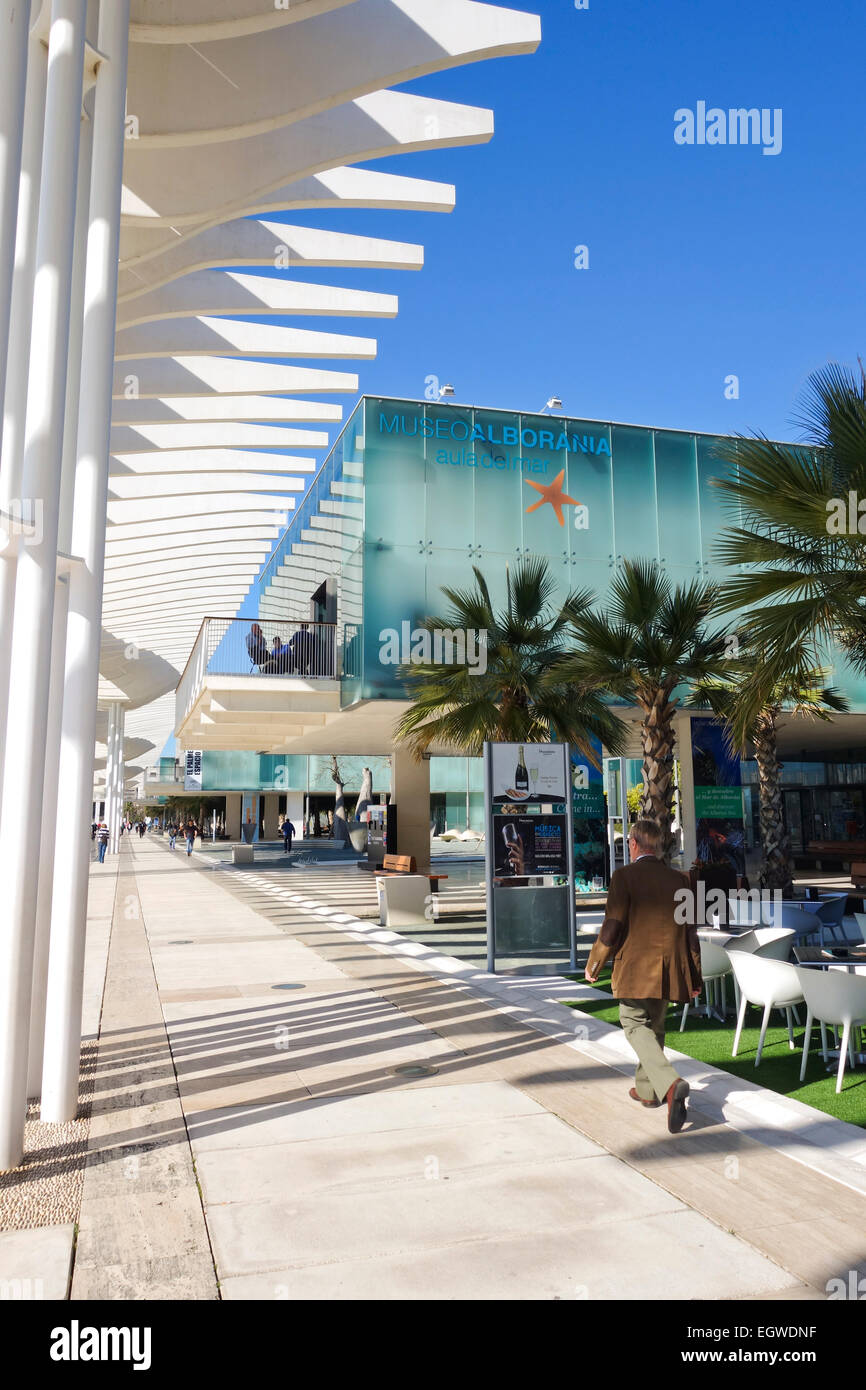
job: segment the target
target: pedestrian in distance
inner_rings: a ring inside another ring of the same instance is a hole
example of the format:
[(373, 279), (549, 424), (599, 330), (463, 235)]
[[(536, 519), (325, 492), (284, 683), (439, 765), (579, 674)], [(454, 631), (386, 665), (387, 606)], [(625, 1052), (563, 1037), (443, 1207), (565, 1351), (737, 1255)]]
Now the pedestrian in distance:
[(176, 847), (176, 841), (178, 830), (178, 826), (173, 822), (168, 826), (169, 846), (170, 850), (174, 851)]
[(91, 840), (94, 841), (96, 836), (97, 831), (99, 827), (98, 821), (93, 820), (91, 827)]
[(685, 1121), (689, 1084), (681, 1078), (664, 1053), (665, 1023), (668, 1002), (688, 1003), (699, 996), (702, 986), (700, 947), (695, 926), (677, 923), (675, 912), (689, 879), (661, 861), (662, 833), (655, 821), (638, 819), (628, 837), (630, 863), (616, 870), (611, 879), (602, 929), (593, 946), (585, 970), (586, 981), (595, 983), (603, 966), (613, 958), (612, 993), (619, 1000), (620, 1021), (627, 1040), (639, 1059), (630, 1097), (648, 1108), (666, 1104), (669, 1132), (679, 1133)]
[(195, 823), (189, 822), (186, 827), (185, 833), (187, 853), (188, 858), (192, 854), (197, 830)]
[(100, 864), (104, 863), (110, 837), (107, 825), (103, 822), (99, 827), (97, 834), (98, 854), (98, 861)]
[(294, 834), (294, 827), (292, 822), (287, 815), (283, 820), (280, 831), (284, 841), (284, 853), (290, 855)]

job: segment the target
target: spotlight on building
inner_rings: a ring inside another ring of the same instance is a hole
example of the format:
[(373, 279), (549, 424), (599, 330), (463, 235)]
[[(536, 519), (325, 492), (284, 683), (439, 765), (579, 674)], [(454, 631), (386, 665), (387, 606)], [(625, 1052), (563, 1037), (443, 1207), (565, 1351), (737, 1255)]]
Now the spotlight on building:
[(559, 410), (563, 409), (562, 401), (558, 396), (553, 396), (547, 401), (545, 406), (540, 413), (543, 414), (548, 411)]
[(445, 384), (439, 388), (439, 398), (448, 397), (453, 397), (454, 393), (454, 389), (453, 385), (449, 383), (450, 384)]

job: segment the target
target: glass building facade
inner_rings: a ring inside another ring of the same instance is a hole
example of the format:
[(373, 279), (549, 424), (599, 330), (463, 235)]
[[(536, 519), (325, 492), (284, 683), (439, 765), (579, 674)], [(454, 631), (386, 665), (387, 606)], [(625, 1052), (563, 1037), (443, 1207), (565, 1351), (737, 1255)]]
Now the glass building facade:
[[(730, 576), (714, 559), (715, 544), (724, 528), (739, 520), (712, 481), (728, 468), (718, 459), (719, 436), (565, 417), (500, 411), (434, 402), (367, 397), (360, 401), (299, 505), (255, 586), (254, 598), (260, 619), (335, 624), (341, 708), (372, 700), (406, 699), (394, 657), (395, 638), (405, 661), (411, 633), (422, 620), (449, 610), (442, 587), (471, 588), (475, 565), (484, 573), (494, 604), (504, 603), (507, 567), (526, 556), (547, 559), (555, 582), (554, 602), (577, 589), (589, 590), (601, 603), (621, 561), (641, 557), (657, 561), (673, 583)], [(855, 824), (863, 835), (865, 766), (850, 751), (824, 761), (787, 764), (786, 811), (794, 839), (849, 838)], [(329, 777), (318, 766), (328, 760), (295, 756), (212, 753), (205, 758), (205, 783), (212, 788), (326, 791)], [(461, 758), (434, 759), (431, 768), (432, 811), (437, 825), (482, 827), (481, 763)], [(852, 712), (866, 712), (866, 681), (837, 661), (832, 681), (848, 698)], [(751, 765), (743, 765), (748, 831), (757, 816)], [(389, 777), (383, 766), (375, 787), (387, 791)]]
[[(495, 604), (504, 600), (506, 565), (530, 554), (548, 559), (560, 599), (574, 589), (590, 589), (601, 601), (621, 560), (642, 557), (658, 561), (674, 584), (731, 574), (714, 561), (714, 545), (724, 527), (738, 521), (711, 480), (726, 470), (717, 455), (719, 436), (577, 419), (370, 397), (359, 403), (304, 498), (257, 584), (260, 617), (291, 621), (318, 620), (338, 623), (344, 708), (361, 699), (405, 698), (393, 661), (382, 661), (383, 635), (448, 609), (441, 588), (472, 585), (472, 566), (482, 568)], [(866, 711), (866, 681), (844, 668), (834, 678), (856, 709)]]

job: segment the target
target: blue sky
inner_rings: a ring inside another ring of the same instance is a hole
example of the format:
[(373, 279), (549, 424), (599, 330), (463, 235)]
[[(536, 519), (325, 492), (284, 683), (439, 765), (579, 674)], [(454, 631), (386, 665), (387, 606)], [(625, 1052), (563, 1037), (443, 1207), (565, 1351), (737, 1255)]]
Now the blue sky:
[[(381, 160), (382, 169), (456, 183), (458, 205), (452, 215), (359, 211), (291, 215), (289, 220), (424, 243), (427, 261), (422, 272), (312, 271), (308, 278), (398, 293), (401, 309), (396, 321), (305, 321), (305, 326), (367, 333), (379, 339), (378, 361), (359, 368), (363, 392), (421, 397), (429, 373), (454, 384), (456, 401), (535, 411), (555, 392), (571, 415), (708, 431), (753, 431), (790, 438), (797, 394), (807, 374), (830, 358), (853, 363), (864, 348), (862, 229), (864, 223), (862, 47), (853, 31), (851, 3), (790, 1), (785, 5), (733, 0), (724, 5), (592, 1), (580, 12), (569, 0), (540, 0), (543, 35), (538, 54), (471, 65), (408, 85), (409, 90), (493, 108), (497, 130), (490, 144)], [(702, 100), (709, 106), (783, 109), (782, 153), (765, 156), (759, 146), (682, 147), (673, 143), (674, 111)], [(574, 269), (574, 246), (589, 247), (589, 269)], [(739, 400), (725, 399), (725, 377), (739, 376)]]
[[(395, 320), (301, 320), (302, 326), (378, 337), (378, 360), (359, 366), (361, 390), (367, 393), (422, 398), (428, 374), (454, 383), (456, 402), (538, 411), (555, 392), (571, 416), (713, 432), (760, 432), (791, 439), (798, 394), (809, 373), (833, 358), (853, 365), (866, 348), (862, 231), (865, 221), (862, 46), (850, 0), (791, 0), (783, 7), (764, 0), (729, 0), (726, 5), (589, 0), (589, 10), (576, 11), (571, 0), (544, 0), (524, 8), (542, 15), (542, 43), (536, 55), (469, 65), (407, 85), (407, 90), (494, 109), (496, 130), (491, 143), (380, 161), (383, 170), (456, 184), (458, 204), (451, 215), (360, 210), (289, 214), (286, 221), (423, 243), (427, 258), (422, 272), (312, 271), (297, 278), (399, 294), (401, 311)], [(674, 144), (674, 111), (702, 102), (720, 107), (782, 108), (782, 153), (766, 157), (757, 146), (684, 147)], [(589, 270), (574, 269), (574, 246), (589, 246)], [(739, 400), (725, 399), (725, 377), (739, 376)], [(256, 611), (251, 595), (240, 612)]]

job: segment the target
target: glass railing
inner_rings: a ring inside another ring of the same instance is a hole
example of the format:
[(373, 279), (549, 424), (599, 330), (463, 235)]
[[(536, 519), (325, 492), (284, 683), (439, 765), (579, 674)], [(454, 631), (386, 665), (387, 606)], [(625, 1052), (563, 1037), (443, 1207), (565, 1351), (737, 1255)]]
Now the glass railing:
[(335, 624), (289, 622), (276, 620), (205, 618), (176, 691), (176, 729), (183, 722), (198, 697), (206, 675), (259, 678), (276, 676), (307, 681), (338, 680), (340, 675), (341, 653)]

